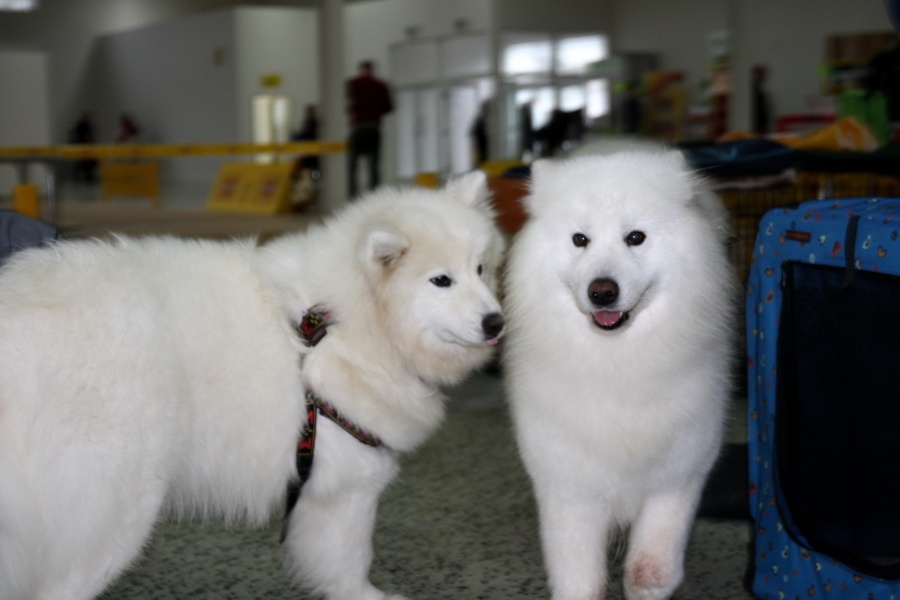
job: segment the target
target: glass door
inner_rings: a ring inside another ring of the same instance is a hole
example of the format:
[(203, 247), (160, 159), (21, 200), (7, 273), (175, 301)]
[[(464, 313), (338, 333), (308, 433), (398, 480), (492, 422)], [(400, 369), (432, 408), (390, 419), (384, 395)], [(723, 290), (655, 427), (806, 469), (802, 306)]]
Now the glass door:
[[(276, 95), (258, 95), (253, 98), (252, 105), (253, 142), (257, 144), (264, 144), (283, 143), (288, 141), (290, 137), (290, 101), (286, 96)], [(276, 157), (273, 153), (256, 154), (256, 162), (265, 164), (274, 162)]]

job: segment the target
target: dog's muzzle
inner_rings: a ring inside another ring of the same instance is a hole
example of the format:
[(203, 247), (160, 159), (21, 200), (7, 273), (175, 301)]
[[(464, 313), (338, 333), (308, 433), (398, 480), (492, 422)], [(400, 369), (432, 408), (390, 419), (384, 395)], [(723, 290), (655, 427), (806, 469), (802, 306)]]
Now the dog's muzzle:
[(619, 287), (616, 281), (610, 278), (597, 278), (588, 287), (587, 293), (590, 303), (599, 310), (591, 312), (595, 323), (601, 329), (609, 331), (617, 329), (629, 319), (629, 312), (615, 310), (619, 295)]
[(486, 314), (482, 320), (482, 328), (485, 338), (486, 343), (490, 345), (494, 345), (498, 343), (505, 326), (505, 320), (502, 314), (498, 312)]

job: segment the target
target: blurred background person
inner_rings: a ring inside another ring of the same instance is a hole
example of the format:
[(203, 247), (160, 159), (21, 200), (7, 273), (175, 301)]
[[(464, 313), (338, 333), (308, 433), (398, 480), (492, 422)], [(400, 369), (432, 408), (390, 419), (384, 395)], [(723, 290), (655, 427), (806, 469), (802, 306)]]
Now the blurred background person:
[(361, 158), (367, 162), (368, 170), (368, 189), (374, 189), (380, 184), (381, 119), (394, 109), (390, 89), (386, 83), (375, 76), (375, 65), (371, 60), (360, 62), (358, 75), (348, 80), (346, 88), (350, 126), (348, 145), (349, 192), (351, 199), (356, 197), (359, 191), (357, 180), (357, 170)]

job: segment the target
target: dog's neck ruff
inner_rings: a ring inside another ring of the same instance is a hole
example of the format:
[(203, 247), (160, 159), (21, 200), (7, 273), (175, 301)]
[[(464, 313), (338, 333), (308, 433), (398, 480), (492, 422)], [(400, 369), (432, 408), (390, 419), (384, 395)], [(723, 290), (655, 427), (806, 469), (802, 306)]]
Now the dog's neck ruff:
[[(334, 406), (317, 395), (311, 388), (307, 387), (305, 392), (306, 422), (297, 445), (296, 460), (299, 478), (298, 482), (291, 482), (288, 487), (287, 512), (288, 516), (299, 498), (302, 487), (311, 475), (315, 446), (318, 415), (321, 414), (335, 423), (361, 443), (376, 448), (385, 445), (378, 437), (341, 414)], [(314, 306), (305, 312), (301, 322), (293, 324), (293, 328), (299, 334), (305, 346), (314, 347), (327, 335), (327, 327), (332, 323), (330, 311), (319, 306)]]

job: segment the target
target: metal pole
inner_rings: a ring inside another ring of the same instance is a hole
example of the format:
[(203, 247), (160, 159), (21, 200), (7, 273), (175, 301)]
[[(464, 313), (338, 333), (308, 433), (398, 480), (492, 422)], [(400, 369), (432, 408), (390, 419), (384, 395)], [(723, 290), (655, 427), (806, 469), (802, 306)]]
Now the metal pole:
[(55, 162), (44, 162), (46, 173), (45, 177), (46, 189), (46, 199), (47, 219), (49, 224), (55, 227), (58, 227), (58, 204), (56, 194)]
[(15, 164), (18, 175), (18, 184), (27, 184), (28, 180), (28, 163), (25, 161), (16, 161), (16, 164)]
[[(347, 137), (344, 89), (344, 0), (323, 0), (319, 5), (320, 91), (323, 136), (327, 139), (343, 140)], [(330, 212), (345, 205), (347, 193), (347, 177), (346, 156), (342, 154), (327, 154), (322, 156), (323, 172), (320, 202), (321, 209)]]

